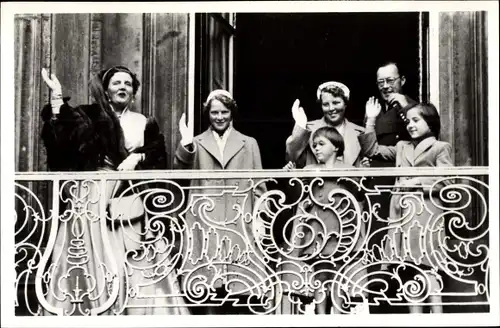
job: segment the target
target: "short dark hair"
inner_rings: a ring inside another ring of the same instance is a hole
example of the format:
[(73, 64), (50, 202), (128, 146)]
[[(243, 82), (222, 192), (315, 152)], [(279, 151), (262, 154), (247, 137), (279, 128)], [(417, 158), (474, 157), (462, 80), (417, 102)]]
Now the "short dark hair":
[(134, 96), (137, 92), (140, 85), (140, 83), (135, 73), (134, 73), (129, 69), (127, 67), (118, 65), (119, 66), (114, 66), (106, 70), (102, 70), (99, 74), (100, 79), (101, 77), (103, 89), (106, 91), (108, 88), (110, 80), (117, 72), (124, 72), (130, 75), (132, 79), (132, 84), (133, 92)]
[(320, 98), (316, 100), (320, 105), (321, 103), (321, 93), (324, 92), (330, 93), (333, 97), (339, 97), (343, 99), (345, 104), (347, 104), (349, 100), (347, 98), (344, 92), (340, 87), (334, 86), (328, 86), (324, 88), (322, 88), (320, 94)]
[(428, 125), (431, 132), (436, 138), (439, 138), (441, 125), (440, 122), (440, 117), (438, 112), (435, 106), (431, 103), (420, 103), (409, 110), (418, 109), (422, 117)]
[(338, 148), (337, 154), (338, 156), (342, 156), (345, 148), (344, 141), (343, 137), (342, 137), (335, 127), (325, 126), (320, 128), (319, 128), (313, 132), (312, 137), (313, 142), (315, 138), (320, 137), (324, 137), (330, 141), (334, 146)]
[(405, 72), (404, 67), (393, 60), (387, 60), (382, 62), (378, 65), (377, 70), (383, 67), (389, 66), (392, 65), (396, 66), (397, 69), (400, 76), (405, 76)]
[(208, 117), (208, 115), (211, 105), (212, 101), (215, 99), (221, 102), (225, 107), (231, 111), (231, 117), (234, 118), (238, 111), (238, 107), (236, 101), (233, 99), (225, 95), (221, 94), (217, 94), (212, 97), (209, 101), (204, 103), (203, 106), (203, 112), (204, 116)]

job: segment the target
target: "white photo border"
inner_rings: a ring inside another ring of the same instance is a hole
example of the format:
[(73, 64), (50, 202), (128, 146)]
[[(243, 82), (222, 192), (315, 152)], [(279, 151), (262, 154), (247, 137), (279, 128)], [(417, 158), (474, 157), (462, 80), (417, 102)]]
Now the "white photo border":
[[(496, 201), (499, 197), (498, 150), (499, 140), (497, 124), (499, 107), (498, 94), (498, 45), (498, 1), (272, 1), (266, 2), (244, 1), (238, 2), (148, 2), (144, 3), (70, 2), (10, 2), (1, 4), (1, 83), (1, 240), (1, 316), (2, 326), (15, 327), (133, 327), (137, 326), (160, 327), (215, 327), (230, 326), (234, 327), (253, 326), (403, 326), (411, 325), (436, 326), (482, 326), (489, 325), (496, 326), (500, 324), (499, 279), (499, 209)], [(13, 295), (15, 291), (13, 284), (15, 280), (14, 259), (14, 212), (13, 200), (14, 190), (14, 109), (14, 15), (24, 13), (83, 13), (182, 12), (187, 13), (204, 12), (345, 12), (390, 11), (394, 12), (419, 11), (437, 12), (444, 11), (484, 11), (488, 12), (487, 22), (488, 44), (488, 95), (489, 117), (490, 173), (489, 177), (490, 193), (490, 272), (491, 278), (490, 313), (414, 315), (398, 314), (358, 316), (329, 316), (285, 315), (251, 316), (244, 318), (240, 316), (150, 316), (50, 317), (15, 317), (14, 312)]]

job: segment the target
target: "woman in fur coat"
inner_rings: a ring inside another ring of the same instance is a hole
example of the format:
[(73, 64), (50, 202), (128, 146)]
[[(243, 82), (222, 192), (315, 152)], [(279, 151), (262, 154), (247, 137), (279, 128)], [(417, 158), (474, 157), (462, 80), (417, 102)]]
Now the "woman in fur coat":
[[(119, 200), (121, 196), (134, 195), (127, 180), (119, 181), (107, 180), (104, 191), (99, 181), (61, 181), (60, 199), (62, 215), (57, 220), (53, 218), (52, 224), (58, 224), (55, 243), (49, 243), (47, 252), (51, 252), (52, 258), (44, 277), (49, 288), (46, 298), (45, 310), (49, 313), (65, 315), (112, 314), (122, 314), (127, 312), (126, 306), (138, 302), (130, 291), (133, 287), (137, 295), (141, 290), (131, 284), (138, 281), (131, 266), (137, 263), (132, 255), (136, 255), (144, 238), (145, 216), (132, 217), (131, 210), (118, 207), (124, 218), (118, 220), (115, 213), (101, 212), (115, 195)], [(42, 77), (51, 90), (51, 101), (42, 110), (43, 127), (41, 136), (47, 152), (48, 169), (52, 171), (100, 171), (166, 169), (166, 155), (164, 139), (155, 120), (132, 110), (135, 95), (141, 85), (136, 75), (124, 66), (115, 66), (98, 73), (90, 82), (90, 92), (94, 100), (92, 104), (72, 106), (68, 103), (69, 98), (62, 98), (62, 88), (54, 73), (49, 77), (46, 70), (42, 69)], [(101, 192), (105, 192), (106, 205), (101, 207)], [(138, 203), (143, 206), (141, 199), (137, 198)], [(133, 314), (141, 314), (134, 310)]]

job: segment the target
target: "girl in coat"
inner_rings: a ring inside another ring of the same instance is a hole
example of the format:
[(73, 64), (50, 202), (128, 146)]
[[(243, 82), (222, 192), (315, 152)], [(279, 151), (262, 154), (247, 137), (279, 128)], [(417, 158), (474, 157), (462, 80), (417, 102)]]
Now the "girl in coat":
[[(43, 126), (41, 135), (47, 152), (48, 167), (52, 171), (103, 171), (147, 169), (166, 169), (166, 154), (163, 137), (155, 120), (131, 110), (140, 84), (135, 74), (123, 66), (115, 66), (98, 73), (91, 81), (90, 90), (94, 103), (72, 107), (68, 102), (69, 98), (62, 98), (62, 87), (54, 74), (49, 77), (46, 70), (42, 69), (42, 77), (51, 90), (51, 102), (42, 109)], [(49, 290), (47, 294), (48, 312), (66, 315), (101, 314), (127, 314), (127, 306), (136, 301), (128, 289), (135, 286), (132, 282), (136, 277), (130, 276), (131, 269), (126, 265), (127, 255), (135, 254), (140, 247), (142, 230), (144, 226), (144, 216), (117, 223), (112, 218), (101, 216), (100, 185), (97, 181), (69, 182), (62, 183), (61, 204), (66, 210), (60, 219), (55, 243), (52, 250), (52, 261), (45, 277), (49, 282)], [(110, 180), (106, 184), (105, 203), (114, 195), (128, 194), (129, 185)], [(172, 290), (176, 280), (169, 275), (163, 281), (166, 288)], [(134, 314), (145, 314), (146, 308), (128, 311)], [(160, 308), (155, 313), (177, 312)], [(125, 216), (128, 210), (121, 208)], [(141, 292), (136, 286), (136, 294)]]
[[(428, 301), (432, 303), (431, 309), (433, 313), (442, 313), (441, 298), (438, 294), (441, 290), (442, 280), (436, 270), (443, 268), (446, 257), (441, 250), (441, 245), (444, 245), (444, 218), (440, 215), (443, 211), (437, 193), (444, 186), (450, 183), (449, 180), (436, 183), (441, 178), (437, 177), (399, 177), (396, 181), (396, 188), (392, 193), (390, 205), (390, 211), (388, 237), (385, 247), (386, 260), (410, 263), (424, 271), (428, 281), (423, 288), (408, 298), (417, 302), (424, 295), (430, 295), (423, 302)], [(451, 144), (437, 140), (440, 133), (440, 119), (436, 108), (431, 104), (420, 104), (408, 110), (406, 127), (412, 140), (400, 141), (394, 146), (383, 146), (378, 144), (374, 129), (376, 118), (380, 113), (381, 107), (377, 100), (371, 97), (366, 104), (366, 115), (367, 119), (365, 134), (359, 137), (364, 154), (369, 157), (376, 157), (386, 160), (396, 160), (396, 167), (442, 167), (453, 166)], [(414, 204), (410, 198), (420, 190), (421, 200), (416, 206), (412, 214), (413, 206), (408, 206), (409, 202)], [(421, 313), (424, 307), (418, 303), (409, 307), (411, 312)], [(388, 265), (383, 265), (382, 270), (386, 269)]]
[[(192, 179), (185, 216), (184, 247), (183, 253), (187, 256), (183, 259), (182, 276), (182, 288), (194, 304), (203, 304), (203, 309), (207, 314), (224, 313), (228, 311), (235, 313), (254, 313), (249, 310), (250, 303), (259, 303), (263, 296), (263, 288), (268, 272), (262, 258), (257, 251), (255, 241), (261, 235), (263, 226), (252, 215), (256, 201), (266, 190), (264, 183), (258, 180), (242, 179)], [(254, 138), (242, 134), (233, 127), (233, 119), (238, 105), (227, 90), (214, 90), (209, 95), (204, 105), (204, 112), (210, 123), (210, 127), (204, 132), (194, 137), (190, 128), (191, 122), (186, 125), (185, 116), (182, 116), (179, 124), (181, 140), (176, 152), (174, 167), (181, 169), (212, 170), (258, 170), (262, 168), (259, 146)], [(226, 298), (238, 300), (237, 306), (224, 304)]]
[[(315, 313), (320, 314), (329, 314), (333, 304), (333, 313), (347, 313), (346, 305), (343, 300), (347, 297), (354, 303), (364, 303), (352, 312), (363, 310), (368, 314), (368, 305), (362, 289), (355, 285), (368, 273), (360, 264), (361, 250), (365, 236), (365, 230), (361, 220), (361, 209), (358, 202), (359, 194), (352, 183), (336, 178), (316, 178), (309, 182), (311, 189), (310, 195), (303, 203), (303, 211), (301, 222), (295, 222), (293, 243), (298, 250), (297, 254), (293, 254), (312, 266), (314, 272), (311, 279), (315, 285), (318, 280), (322, 285), (314, 287)], [(354, 167), (337, 160), (344, 154), (344, 140), (334, 127), (321, 127), (312, 133), (312, 148), (318, 164), (309, 164), (304, 169), (321, 171), (326, 169), (347, 168)], [(295, 168), (295, 163), (289, 162), (284, 168), (288, 170)], [(349, 294), (344, 296), (340, 286)]]

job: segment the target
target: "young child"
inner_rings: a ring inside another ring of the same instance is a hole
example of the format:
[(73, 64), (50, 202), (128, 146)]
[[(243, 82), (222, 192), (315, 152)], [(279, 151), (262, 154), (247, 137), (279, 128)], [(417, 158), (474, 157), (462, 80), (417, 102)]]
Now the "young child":
[[(444, 219), (439, 215), (443, 212), (439, 207), (439, 196), (430, 199), (430, 188), (440, 177), (399, 177), (396, 181), (391, 199), (389, 225), (384, 253), (387, 261), (395, 261), (410, 263), (425, 271), (431, 284), (424, 283), (425, 290), (419, 295), (409, 295), (417, 304), (410, 306), (410, 313), (423, 313), (423, 306), (417, 302), (431, 302), (432, 313), (442, 313), (441, 298), (438, 294), (440, 277), (437, 272), (446, 256), (441, 253), (440, 244), (444, 244)], [(366, 115), (367, 119), (365, 133), (359, 137), (362, 150), (365, 156), (391, 160), (396, 159), (396, 167), (438, 167), (453, 166), (451, 144), (437, 140), (440, 133), (440, 119), (436, 108), (431, 104), (419, 104), (407, 111), (407, 129), (412, 141), (400, 141), (394, 146), (383, 146), (378, 144), (374, 130), (375, 121), (380, 112), (381, 107), (377, 100), (371, 97), (366, 104)], [(411, 212), (411, 206), (402, 207), (401, 198), (409, 195), (423, 198), (423, 202), (406, 199), (416, 205), (415, 213)], [(432, 189), (433, 194), (451, 181), (447, 181), (435, 185)], [(423, 301), (420, 298), (428, 293), (429, 297)], [(383, 266), (382, 270), (387, 269), (387, 262)]]
[[(303, 203), (303, 211), (300, 215), (305, 218), (300, 224), (296, 221), (295, 240), (299, 247), (298, 256), (313, 267), (314, 272), (312, 282), (320, 282), (321, 286), (314, 286), (315, 314), (328, 314), (332, 306), (332, 298), (334, 313), (346, 313), (347, 309), (343, 301), (346, 296), (354, 303), (360, 303), (361, 309), (356, 309), (351, 312), (368, 311), (367, 298), (362, 296), (361, 288), (354, 286), (356, 282), (367, 274), (367, 270), (360, 267), (358, 250), (362, 246), (365, 235), (365, 228), (361, 216), (361, 210), (355, 211), (358, 205), (357, 192), (352, 183), (340, 181), (336, 177), (313, 180), (310, 184), (312, 191)], [(312, 134), (313, 146), (313, 151), (318, 163), (307, 165), (304, 169), (314, 169), (318, 170), (353, 167), (336, 160), (343, 155), (344, 143), (342, 136), (332, 127), (321, 127)], [(290, 162), (283, 168), (289, 170), (295, 168), (294, 163)], [(346, 287), (348, 295), (343, 295), (339, 286)], [(349, 264), (343, 260), (348, 256)], [(342, 312), (339, 307), (343, 308)]]

